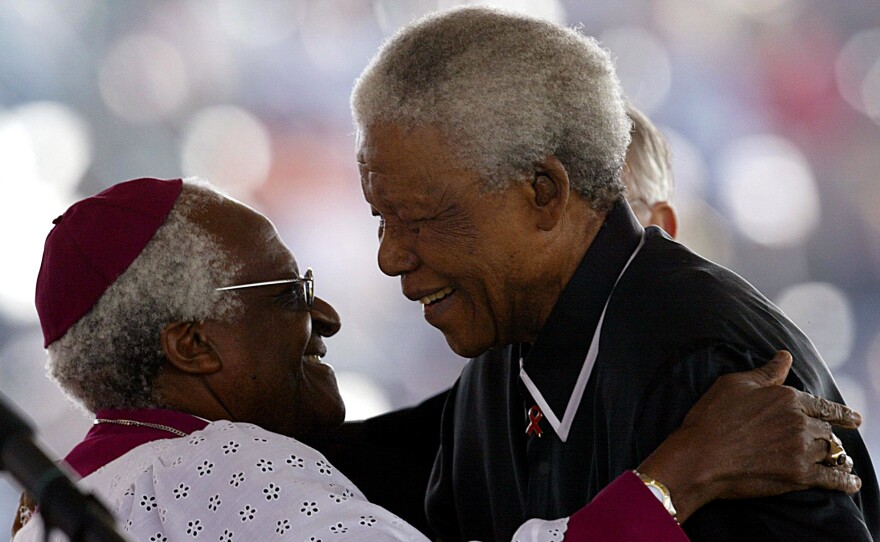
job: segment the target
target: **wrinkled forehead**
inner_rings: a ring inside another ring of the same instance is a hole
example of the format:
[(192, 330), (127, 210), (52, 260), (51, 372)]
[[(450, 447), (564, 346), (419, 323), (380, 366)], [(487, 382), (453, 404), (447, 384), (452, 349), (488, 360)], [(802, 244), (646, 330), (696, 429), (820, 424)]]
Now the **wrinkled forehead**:
[(414, 173), (426, 165), (443, 160), (452, 160), (454, 147), (438, 126), (428, 126), (406, 127), (397, 123), (380, 123), (361, 128), (357, 136), (357, 160), (360, 165), (366, 165), (370, 171), (399, 174)]
[(388, 199), (395, 200), (405, 196), (414, 204), (431, 202), (463, 184), (470, 185), (469, 178), (476, 176), (456, 160), (453, 144), (436, 127), (420, 127), (407, 129), (395, 124), (381, 124), (365, 128), (358, 133), (357, 159), (362, 189), (368, 201), (375, 199)]

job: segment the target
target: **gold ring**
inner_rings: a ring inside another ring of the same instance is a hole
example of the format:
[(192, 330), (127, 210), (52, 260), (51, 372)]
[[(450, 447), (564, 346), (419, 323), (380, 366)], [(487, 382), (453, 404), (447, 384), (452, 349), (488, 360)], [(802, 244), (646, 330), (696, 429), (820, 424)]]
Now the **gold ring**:
[(833, 467), (838, 466), (843, 466), (847, 460), (847, 455), (843, 447), (833, 439), (825, 439), (829, 444), (829, 454), (825, 462), (828, 465)]

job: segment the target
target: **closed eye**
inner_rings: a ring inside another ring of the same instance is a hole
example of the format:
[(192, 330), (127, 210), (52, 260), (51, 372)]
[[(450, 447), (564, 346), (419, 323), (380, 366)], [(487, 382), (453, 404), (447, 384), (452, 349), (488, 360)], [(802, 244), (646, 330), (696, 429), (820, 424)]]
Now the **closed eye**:
[(302, 285), (301, 283), (292, 283), (285, 288), (284, 291), (274, 296), (274, 300), (278, 305), (287, 310), (296, 311), (306, 310), (306, 303), (305, 296)]

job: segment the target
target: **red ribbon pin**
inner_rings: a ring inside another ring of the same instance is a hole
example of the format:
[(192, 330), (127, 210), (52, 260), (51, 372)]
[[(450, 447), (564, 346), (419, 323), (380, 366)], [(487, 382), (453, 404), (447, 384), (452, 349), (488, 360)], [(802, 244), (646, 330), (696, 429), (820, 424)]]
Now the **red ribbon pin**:
[(533, 405), (528, 411), (529, 423), (526, 429), (527, 437), (534, 433), (540, 438), (542, 435), (543, 431), (539, 425), (540, 420), (543, 418), (543, 413), (537, 405)]

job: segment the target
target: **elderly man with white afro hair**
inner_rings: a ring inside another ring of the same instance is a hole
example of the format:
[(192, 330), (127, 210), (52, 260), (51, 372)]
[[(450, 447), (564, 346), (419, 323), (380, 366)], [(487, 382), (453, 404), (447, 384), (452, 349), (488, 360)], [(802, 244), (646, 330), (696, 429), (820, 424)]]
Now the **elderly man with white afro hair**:
[[(400, 30), (385, 43), (354, 85), (351, 103), (357, 133), (356, 152), (363, 194), (379, 224), (378, 264), (385, 274), (400, 278), (403, 296), (420, 304), (426, 321), (441, 331), (453, 352), (470, 359), (444, 405), (440, 447), (426, 497), (427, 521), (442, 540), (507, 539), (525, 518), (562, 516), (577, 510), (625, 472), (654, 491), (694, 540), (870, 540), (880, 536), (880, 493), (869, 454), (858, 432), (816, 434), (816, 463), (836, 464), (844, 448), (865, 484), (856, 496), (817, 490), (786, 494), (771, 501), (748, 500), (716, 502), (693, 515), (690, 498), (706, 490), (687, 461), (662, 474), (651, 463), (651, 452), (682, 423), (694, 402), (722, 374), (755, 368), (782, 347), (792, 351), (794, 362), (788, 385), (838, 402), (843, 400), (814, 345), (783, 313), (742, 278), (678, 245), (658, 227), (643, 228), (625, 200), (621, 173), (631, 128), (610, 54), (578, 30), (530, 17), (482, 7), (470, 7), (428, 16)], [(701, 461), (727, 465), (732, 451), (718, 449)], [(750, 490), (732, 494), (754, 496), (759, 484), (743, 484)]]

